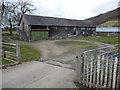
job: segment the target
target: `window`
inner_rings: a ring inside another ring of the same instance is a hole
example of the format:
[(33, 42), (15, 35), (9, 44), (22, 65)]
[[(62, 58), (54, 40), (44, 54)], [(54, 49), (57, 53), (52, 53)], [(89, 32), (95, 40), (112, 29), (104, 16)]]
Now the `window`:
[(92, 28), (92, 30), (95, 30), (95, 28)]
[(81, 30), (85, 30), (85, 28), (81, 28)]
[(52, 27), (52, 28), (57, 30), (58, 28), (59, 27), (56, 26)]
[(91, 28), (87, 28), (87, 30), (91, 30)]

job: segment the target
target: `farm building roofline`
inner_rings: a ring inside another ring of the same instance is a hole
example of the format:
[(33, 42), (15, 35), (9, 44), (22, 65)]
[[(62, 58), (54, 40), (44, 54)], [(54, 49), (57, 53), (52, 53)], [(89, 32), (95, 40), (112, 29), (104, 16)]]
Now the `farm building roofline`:
[(82, 21), (82, 20), (68, 19), (63, 18), (51, 17), (42, 16), (32, 15), (24, 14), (24, 17), (23, 17), (27, 22), (28, 25), (40, 25), (55, 26), (75, 26), (90, 27), (97, 27), (95, 26), (94, 26), (92, 22)]

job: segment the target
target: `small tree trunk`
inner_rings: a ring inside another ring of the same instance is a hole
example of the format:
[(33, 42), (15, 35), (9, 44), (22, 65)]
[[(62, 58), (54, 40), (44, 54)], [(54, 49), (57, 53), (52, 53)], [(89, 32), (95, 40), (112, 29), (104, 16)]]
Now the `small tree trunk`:
[(10, 35), (12, 35), (12, 23), (10, 18), (9, 17), (9, 22), (10, 26), (9, 31), (10, 31)]

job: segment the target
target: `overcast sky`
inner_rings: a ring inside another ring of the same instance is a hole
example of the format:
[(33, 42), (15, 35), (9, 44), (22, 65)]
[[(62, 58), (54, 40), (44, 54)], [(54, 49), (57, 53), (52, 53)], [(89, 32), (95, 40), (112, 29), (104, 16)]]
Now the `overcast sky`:
[[(31, 0), (33, 5), (37, 8), (35, 12), (32, 14), (46, 16), (59, 17), (63, 18), (76, 19), (82, 20), (85, 19), (98, 15), (102, 13), (104, 13), (114, 9), (118, 8), (118, 3), (120, 0)], [(18, 1), (16, 0), (4, 0), (7, 1)], [(119, 4), (120, 6), (120, 3)]]
[(119, 0), (32, 0), (33, 3), (37, 9), (35, 12), (36, 15), (50, 16), (57, 17), (67, 18), (74, 19), (79, 19), (81, 20), (95, 16), (101, 13), (105, 13), (106, 12), (117, 8), (118, 6), (118, 4)]
[(118, 1), (120, 0), (32, 0), (33, 3), (37, 9), (34, 14), (39, 15), (46, 16), (59, 17), (66, 18), (75, 19), (79, 19), (81, 20), (95, 16), (101, 13), (104, 13), (111, 10), (116, 9), (118, 6)]

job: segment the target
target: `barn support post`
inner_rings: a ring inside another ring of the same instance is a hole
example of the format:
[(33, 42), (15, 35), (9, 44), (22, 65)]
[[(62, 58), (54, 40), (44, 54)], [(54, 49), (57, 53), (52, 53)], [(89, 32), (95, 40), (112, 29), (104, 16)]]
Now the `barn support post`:
[(47, 31), (49, 29), (48, 25), (47, 27)]
[(29, 43), (31, 40), (31, 26), (30, 25), (28, 26), (29, 30), (29, 38), (28, 36), (29, 39)]
[(95, 28), (94, 34), (95, 38), (97, 35), (96, 30), (96, 26)]

